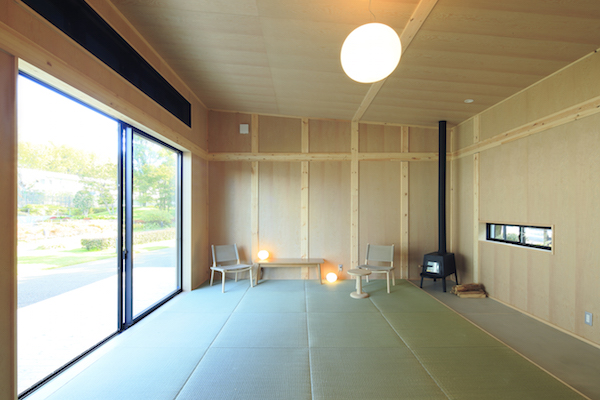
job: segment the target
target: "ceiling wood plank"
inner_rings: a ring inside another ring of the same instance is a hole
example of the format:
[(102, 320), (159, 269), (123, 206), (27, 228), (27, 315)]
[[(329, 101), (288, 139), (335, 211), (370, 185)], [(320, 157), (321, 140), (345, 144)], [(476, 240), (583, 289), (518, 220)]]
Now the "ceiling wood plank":
[[(452, 124), (458, 124), (600, 48), (600, 0), (374, 0), (371, 9), (376, 21), (387, 24), (400, 33), (404, 54), (398, 68), (386, 80), (370, 85), (357, 84), (344, 74), (339, 59), (341, 45), (350, 31), (371, 18), (366, 0), (232, 0), (226, 3), (207, 0), (112, 0), (113, 4), (129, 21), (129, 26), (143, 35), (144, 43), (132, 43), (135, 48), (148, 45), (155, 50), (148, 60), (162, 72), (171, 70), (208, 108), (253, 113), (286, 115), (412, 125), (436, 126), (441, 118)], [(473, 104), (464, 104), (464, 99), (475, 99)]]
[[(435, 6), (438, 0), (421, 0), (412, 15), (408, 23), (400, 35), (400, 39), (402, 46), (402, 52), (404, 53)], [(386, 79), (372, 84), (351, 121), (360, 121), (364, 114), (371, 104), (384, 84)]]

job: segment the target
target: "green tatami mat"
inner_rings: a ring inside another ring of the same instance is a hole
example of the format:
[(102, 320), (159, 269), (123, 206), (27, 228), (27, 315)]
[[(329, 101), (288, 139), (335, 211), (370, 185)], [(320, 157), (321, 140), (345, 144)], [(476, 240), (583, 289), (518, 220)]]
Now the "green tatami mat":
[(470, 347), (479, 346), (502, 346), (501, 343), (477, 327), (460, 316), (450, 311), (446, 313), (385, 313), (386, 318), (393, 327), (404, 340), (410, 348), (421, 347), (455, 347), (466, 346)]
[(259, 347), (307, 347), (308, 345), (306, 314), (302, 313), (233, 313), (213, 343), (213, 347), (246, 347), (250, 348)]
[(355, 299), (350, 296), (350, 293), (356, 289), (349, 291), (321, 292), (323, 291), (309, 291), (306, 293), (307, 297), (307, 311), (313, 313), (334, 313), (379, 312), (373, 304), (368, 298), (362, 299)]
[(405, 347), (404, 343), (393, 330), (384, 318), (378, 313), (308, 313), (308, 320), (310, 347)]
[(231, 313), (237, 306), (239, 302), (250, 288), (246, 281), (241, 281), (237, 282), (228, 280), (226, 283), (226, 293), (222, 293), (220, 284), (211, 286), (205, 285), (198, 289), (193, 291), (180, 294), (167, 303), (157, 311), (164, 312), (207, 313)]
[(53, 400), (158, 400), (174, 399), (187, 380), (191, 372), (204, 353), (206, 349), (194, 348), (134, 348), (120, 347), (105, 355), (59, 389), (46, 399)]
[[(296, 280), (262, 280), (255, 286), (258, 292), (300, 292), (304, 293), (306, 284), (312, 281)], [(318, 284), (318, 281), (315, 282)]]
[(245, 400), (306, 400), (311, 399), (311, 392), (308, 349), (283, 349), (263, 348), (259, 349), (237, 348), (211, 348), (206, 354), (176, 399), (181, 400), (230, 400), (234, 399)]
[[(424, 291), (400, 279), (390, 293), (386, 293), (384, 280), (376, 280), (364, 285), (369, 298), (355, 299), (349, 296), (355, 289), (353, 280), (320, 285), (318, 281), (293, 281), (265, 280), (251, 289), (247, 281), (226, 281), (226, 293), (221, 293), (220, 285), (202, 287), (191, 292), (185, 292), (77, 364), (26, 400), (205, 400), (222, 399), (259, 400), (345, 400), (422, 399), (491, 400), (554, 399), (566, 400), (582, 398), (578, 393), (471, 323)], [(520, 329), (525, 323), (523, 314), (497, 314), (500, 309), (491, 299), (461, 299), (460, 305), (490, 326), (504, 323), (503, 330)], [(561, 373), (576, 367), (575, 363), (565, 361), (564, 353), (551, 353), (558, 367), (554, 375), (562, 379)], [(530, 334), (559, 348), (563, 343), (556, 334), (544, 334), (531, 327)], [(531, 352), (542, 351), (542, 344), (530, 339), (523, 342)], [(585, 361), (591, 366), (596, 359), (592, 356)], [(490, 305), (491, 314), (485, 314), (486, 304)], [(586, 379), (589, 386), (596, 384), (593, 379)], [(565, 345), (568, 352), (576, 348)], [(448, 292), (439, 297), (454, 296)]]
[(255, 313), (259, 312), (262, 313), (277, 312), (302, 313), (306, 312), (306, 304), (304, 291), (293, 291), (289, 292), (268, 290), (270, 291), (254, 290), (249, 290), (239, 304), (235, 311), (237, 313)]
[(229, 314), (216, 314), (170, 313), (164, 313), (158, 318), (144, 320), (131, 328), (130, 334), (125, 335), (121, 338), (123, 346), (152, 348), (171, 347), (201, 347), (206, 348), (210, 345), (221, 330), (229, 317)]
[(507, 347), (461, 347), (439, 348), (422, 348), (414, 349), (415, 354), (445, 392), (453, 399), (477, 400), (524, 399), (555, 400), (582, 399), (580, 395)]
[(358, 400), (377, 399), (421, 399), (425, 400), (448, 399), (408, 349), (404, 348), (379, 348), (311, 349), (311, 373), (313, 389), (313, 400), (332, 399), (347, 400), (354, 399)]
[(395, 288), (393, 285), (390, 295), (386, 291), (377, 290), (369, 292), (370, 286), (380, 286), (385, 289), (385, 281), (376, 281), (365, 285), (364, 290), (370, 294), (370, 299), (377, 307), (381, 312), (406, 313), (423, 313), (434, 312), (451, 313), (453, 312), (435, 299), (427, 295), (423, 296), (423, 291), (403, 280), (397, 280)]

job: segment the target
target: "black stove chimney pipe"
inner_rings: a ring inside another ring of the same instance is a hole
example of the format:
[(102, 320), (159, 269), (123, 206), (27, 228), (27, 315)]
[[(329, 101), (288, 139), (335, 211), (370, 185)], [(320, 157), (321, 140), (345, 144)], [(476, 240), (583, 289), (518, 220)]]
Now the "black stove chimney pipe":
[(439, 121), (439, 154), (438, 197), (438, 253), (442, 254), (446, 254), (446, 175), (446, 121)]
[(438, 199), (438, 238), (439, 240), (437, 252), (424, 255), (423, 268), (421, 274), (421, 282), (420, 287), (422, 288), (424, 278), (430, 278), (435, 280), (439, 278), (442, 279), (443, 291), (446, 292), (446, 276), (453, 274), (455, 275), (456, 284), (458, 284), (458, 279), (456, 270), (455, 257), (453, 253), (447, 253), (446, 242), (446, 121), (439, 121), (439, 150)]

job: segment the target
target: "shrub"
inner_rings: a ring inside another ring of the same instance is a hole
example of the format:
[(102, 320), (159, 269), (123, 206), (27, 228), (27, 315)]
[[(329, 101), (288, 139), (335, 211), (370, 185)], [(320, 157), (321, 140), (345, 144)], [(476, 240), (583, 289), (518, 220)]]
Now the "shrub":
[(133, 240), (134, 244), (142, 244), (149, 243), (166, 240), (170, 240), (175, 238), (175, 228), (166, 229), (151, 231), (135, 232)]
[[(175, 228), (168, 229), (158, 230), (152, 231), (134, 232), (133, 244), (143, 244), (174, 239), (176, 236)], [(89, 251), (94, 251), (112, 248), (116, 247), (116, 239), (113, 237), (104, 237), (100, 238), (89, 238), (81, 240), (81, 245)]]
[(95, 251), (107, 249), (116, 247), (116, 239), (112, 237), (107, 237), (103, 238), (99, 238), (81, 239), (81, 243), (83, 247), (85, 247), (89, 251)]
[(137, 222), (141, 222), (145, 224), (154, 224), (154, 226), (166, 227), (170, 227), (174, 218), (168, 211), (155, 209), (138, 209), (134, 211), (134, 220)]
[(26, 213), (30, 215), (44, 216), (61, 215), (68, 215), (69, 213), (67, 208), (63, 206), (50, 204), (29, 204), (19, 208), (19, 211)]

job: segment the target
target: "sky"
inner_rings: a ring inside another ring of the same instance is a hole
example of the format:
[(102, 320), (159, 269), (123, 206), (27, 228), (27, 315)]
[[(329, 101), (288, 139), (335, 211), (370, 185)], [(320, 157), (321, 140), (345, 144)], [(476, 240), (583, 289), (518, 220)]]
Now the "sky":
[(18, 79), (17, 91), (18, 95), (18, 142), (29, 142), (35, 144), (47, 144), (52, 143), (58, 146), (65, 145), (91, 153), (96, 153), (100, 161), (110, 161), (116, 164), (118, 153), (118, 122), (100, 113), (78, 103), (40, 84), (20, 75)]

